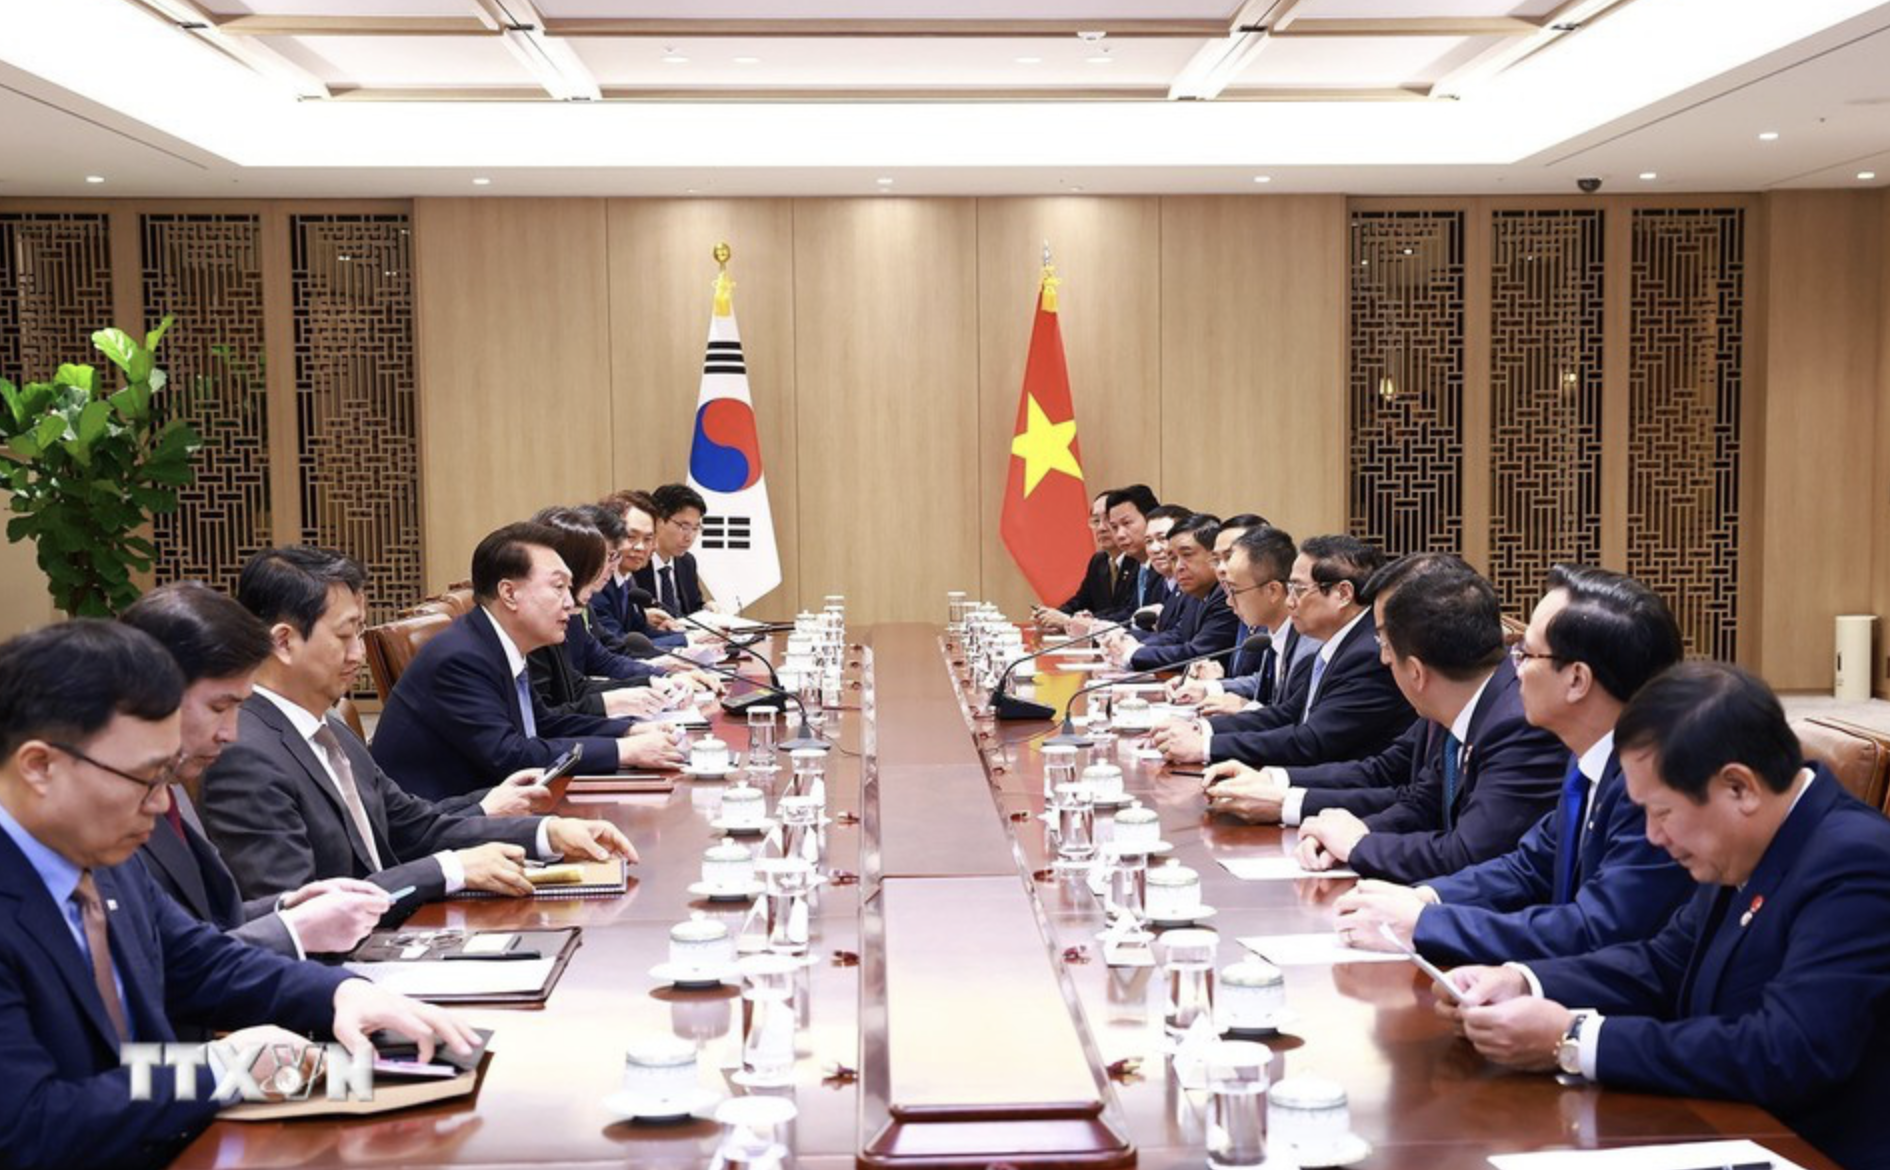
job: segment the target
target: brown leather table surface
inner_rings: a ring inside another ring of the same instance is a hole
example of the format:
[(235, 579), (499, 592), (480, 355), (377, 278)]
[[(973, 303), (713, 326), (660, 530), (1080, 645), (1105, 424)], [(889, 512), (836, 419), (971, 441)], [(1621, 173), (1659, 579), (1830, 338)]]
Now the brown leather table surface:
[[(1162, 988), (1154, 970), (1109, 970), (1093, 937), (1103, 923), (1094, 897), (1070, 884), (1033, 879), (1052, 857), (1041, 821), (1010, 818), (1042, 807), (1035, 724), (983, 725), (975, 736), (958, 704), (935, 626), (880, 626), (871, 631), (868, 687), (850, 691), (838, 724), (828, 779), (830, 825), (823, 870), (843, 875), (818, 893), (810, 965), (802, 976), (800, 1054), (791, 1096), (800, 1111), (791, 1134), (797, 1165), (828, 1170), (855, 1164), (863, 1148), (897, 1152), (879, 1165), (981, 1165), (1002, 1161), (1203, 1166), (1201, 1102), (1178, 1090), (1161, 1057)], [(215, 1124), (176, 1161), (176, 1166), (706, 1166), (719, 1132), (710, 1121), (660, 1127), (614, 1122), (602, 1099), (617, 1089), (625, 1047), (641, 1035), (676, 1034), (702, 1043), (708, 1063), (738, 1056), (742, 1004), (733, 989), (682, 993), (660, 987), (648, 970), (665, 958), (668, 927), (695, 909), (726, 917), (734, 930), (747, 909), (691, 901), (721, 784), (681, 782), (673, 794), (569, 804), (562, 812), (606, 818), (623, 827), (643, 857), (627, 896), (607, 901), (458, 901), (421, 908), (411, 926), (584, 927), (582, 945), (543, 1009), (465, 1008), (471, 1021), (498, 1033), (474, 1098), (359, 1120)], [(1492, 1069), (1434, 1018), (1425, 982), (1403, 963), (1286, 968), (1288, 1005), (1296, 1017), (1275, 1047), (1274, 1076), (1316, 1072), (1347, 1087), (1356, 1131), (1375, 1147), (1363, 1168), (1483, 1166), (1492, 1153), (1747, 1136), (1806, 1166), (1830, 1166), (1766, 1112), (1752, 1107), (1618, 1092)], [(1239, 882), (1213, 856), (1281, 848), (1282, 830), (1203, 822), (1199, 781), (1124, 760), (1130, 790), (1158, 809), (1175, 856), (1201, 874), (1223, 965), (1243, 956), (1236, 936), (1325, 930), (1343, 881)], [(1048, 1097), (1037, 1158), (965, 1151), (1026, 1134), (1034, 1122), (977, 1123), (1015, 1090), (1019, 1103)], [(1127, 1057), (1141, 1059), (1140, 1076), (1111, 1080), (1104, 1068)], [(1091, 1141), (1124, 1149), (1055, 1154), (1059, 1143)], [(739, 751), (746, 730), (726, 718), (717, 732)], [(1082, 679), (1069, 675), (1042, 688), (1066, 696)], [(860, 1077), (828, 1077), (836, 1063)]]

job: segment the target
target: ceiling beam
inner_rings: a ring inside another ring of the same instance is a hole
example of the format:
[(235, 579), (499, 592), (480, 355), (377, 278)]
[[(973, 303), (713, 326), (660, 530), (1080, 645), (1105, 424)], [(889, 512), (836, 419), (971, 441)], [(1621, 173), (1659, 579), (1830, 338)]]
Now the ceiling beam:
[(628, 37), (684, 39), (742, 38), (858, 38), (901, 39), (1072, 38), (1084, 33), (1101, 32), (1114, 39), (1197, 38), (1220, 35), (1226, 26), (1218, 20), (1114, 20), (1101, 18), (1081, 20), (916, 20), (808, 19), (793, 20), (582, 18), (549, 19), (546, 33), (564, 37)]
[(1283, 37), (1452, 37), (1523, 37), (1539, 31), (1541, 26), (1538, 20), (1512, 17), (1472, 18), (1440, 17), (1402, 17), (1398, 18), (1340, 18), (1298, 19), (1275, 30), (1275, 35)]
[(249, 39), (229, 36), (217, 26), (217, 17), (194, 0), (130, 0), (135, 4), (263, 77), (292, 88), (299, 98), (316, 99), (330, 97), (330, 91), (321, 79), (272, 48)]
[(550, 97), (563, 101), (598, 101), (602, 96), (597, 81), (570, 45), (546, 34), (543, 17), (531, 0), (473, 0), (481, 17), (492, 22), (512, 54), (539, 82)]
[[(1058, 89), (1003, 87), (979, 88), (798, 88), (792, 87), (698, 88), (606, 86), (600, 91), (605, 102), (803, 103), (880, 102), (884, 103), (995, 102), (1023, 103), (1092, 102), (1166, 102), (1168, 92), (1161, 86), (1126, 86)], [(399, 88), (335, 86), (333, 100), (349, 102), (547, 102), (551, 100), (540, 87)], [(1363, 88), (1250, 87), (1226, 89), (1219, 100), (1247, 102), (1395, 102), (1428, 100), (1424, 87)]]
[(500, 31), (474, 16), (375, 16), (267, 15), (256, 14), (216, 17), (216, 28), (225, 35), (245, 37), (288, 36), (498, 36)]
[(1528, 36), (1505, 38), (1433, 81), (1430, 92), (1438, 96), (1457, 99), (1533, 55), (1572, 35), (1587, 23), (1624, 8), (1633, 0), (1565, 0), (1556, 9), (1534, 20), (1537, 26)]
[(1288, 26), (1298, 0), (1245, 0), (1215, 37), (1202, 46), (1175, 76), (1170, 85), (1168, 95), (1170, 100), (1213, 100), (1242, 73), (1264, 49), (1276, 30)]

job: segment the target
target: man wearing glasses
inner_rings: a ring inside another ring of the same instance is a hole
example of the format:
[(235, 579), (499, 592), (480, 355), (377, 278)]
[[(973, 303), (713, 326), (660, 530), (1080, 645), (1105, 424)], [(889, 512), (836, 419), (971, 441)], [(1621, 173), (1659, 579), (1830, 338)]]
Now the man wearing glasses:
[[(593, 634), (608, 648), (619, 653), (648, 656), (647, 648), (638, 653), (638, 643), (626, 643), (630, 634), (640, 635), (658, 649), (682, 648), (689, 640), (684, 633), (657, 629), (642, 605), (632, 598), (633, 591), (644, 591), (637, 578), (649, 564), (656, 547), (657, 506), (646, 491), (619, 491), (597, 506), (598, 511), (619, 517), (618, 556), (606, 581), (591, 598), (590, 609), (594, 623)], [(673, 624), (666, 614), (662, 619), (665, 625)]]
[[(217, 1114), (217, 1064), (260, 1051), (249, 1071), (259, 1085), (273, 1082), (275, 1052), (301, 1053), (306, 1033), (330, 1034), (356, 1052), (366, 1048), (368, 1032), (387, 1027), (419, 1043), (421, 1061), (430, 1060), (436, 1037), (461, 1056), (471, 1054), (472, 1032), (447, 1012), (385, 991), (358, 977), (245, 945), (192, 918), (163, 893), (132, 856), (165, 813), (180, 757), (183, 677), (167, 651), (148, 635), (121, 623), (80, 618), (0, 644), (0, 1083), (0, 1161), (19, 1167), (162, 1165)], [(171, 1020), (234, 1033), (202, 1054), (192, 1100), (178, 1098), (173, 1075), (152, 1076), (147, 1100), (135, 1100), (119, 1047), (128, 1042), (176, 1044)]]
[[(706, 502), (699, 493), (685, 484), (673, 483), (658, 487), (650, 496), (656, 510), (655, 547), (647, 564), (632, 576), (638, 586), (653, 595), (666, 618), (677, 619), (697, 612), (705, 607), (705, 598), (691, 548), (701, 531)], [(651, 614), (651, 623), (663, 629), (670, 625)]]
[(1293, 675), (1284, 700), (1259, 710), (1209, 720), (1168, 724), (1155, 733), (1151, 742), (1172, 764), (1233, 759), (1255, 765), (1294, 765), (1363, 758), (1383, 750), (1410, 726), (1415, 714), (1381, 661), (1372, 626), (1366, 582), (1384, 563), (1383, 553), (1346, 534), (1315, 537), (1303, 543), (1286, 586), (1290, 619), (1300, 633), (1323, 643), (1305, 671)]
[(1513, 649), (1526, 718), (1555, 735), (1567, 750), (1560, 803), (1523, 837), (1516, 850), (1451, 876), (1415, 887), (1366, 880), (1340, 901), (1339, 927), (1359, 948), (1391, 949), (1384, 931), (1441, 963), (1498, 963), (1583, 954), (1611, 944), (1651, 937), (1693, 888), (1685, 871), (1646, 837), (1644, 816), (1627, 794), (1614, 729), (1626, 705), (1645, 684), (1682, 659), (1682, 635), (1668, 607), (1645, 585), (1625, 575), (1589, 567), (1556, 565), (1521, 642)]
[(1201, 716), (1229, 715), (1242, 710), (1258, 710), (1285, 697), (1292, 674), (1321, 646), (1319, 640), (1301, 635), (1288, 616), (1286, 584), (1298, 551), (1290, 535), (1256, 518), (1229, 539), (1226, 525), (1215, 545), (1222, 558), (1218, 567), (1221, 586), (1241, 623), (1240, 644), (1254, 633), (1269, 632), (1274, 642), (1250, 664), (1240, 655), (1228, 677), (1221, 677), (1211, 662), (1193, 678), (1174, 680), (1169, 689), (1175, 702), (1194, 703)]

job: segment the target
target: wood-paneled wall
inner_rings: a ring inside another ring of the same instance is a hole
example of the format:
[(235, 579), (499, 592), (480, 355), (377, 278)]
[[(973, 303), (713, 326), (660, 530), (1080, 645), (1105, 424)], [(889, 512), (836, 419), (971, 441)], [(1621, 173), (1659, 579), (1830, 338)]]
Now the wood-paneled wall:
[(1062, 321), (1088, 480), (1094, 488), (1140, 479), (1199, 508), (1258, 509), (1303, 533), (1340, 528), (1344, 519), (1342, 421), (1344, 198), (1342, 196), (1184, 199), (422, 200), (416, 202), (428, 585), (464, 577), (471, 549), (484, 531), (550, 502), (595, 498), (614, 486), (649, 486), (684, 476), (714, 272), (709, 249), (726, 239), (784, 567), (784, 586), (754, 611), (779, 616), (841, 591), (860, 620), (933, 619), (947, 590), (964, 589), (1021, 612), (1032, 598), (997, 536), (999, 507), (1043, 244), (1050, 241), (1062, 284)]

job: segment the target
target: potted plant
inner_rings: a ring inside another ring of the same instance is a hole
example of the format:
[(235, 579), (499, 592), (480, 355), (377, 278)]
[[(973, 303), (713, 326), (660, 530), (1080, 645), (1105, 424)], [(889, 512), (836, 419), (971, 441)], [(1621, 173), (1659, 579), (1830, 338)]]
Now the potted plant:
[(179, 489), (193, 483), (192, 455), (203, 445), (195, 430), (179, 418), (160, 423), (152, 402), (167, 380), (156, 364), (156, 350), (173, 319), (168, 316), (142, 342), (114, 327), (92, 334), (93, 345), (123, 374), (123, 385), (113, 390), (91, 365), (61, 365), (51, 380), (18, 387), (0, 377), (0, 486), (11, 492), (12, 517), (5, 532), (10, 541), (33, 540), (55, 604), (69, 616), (112, 616), (140, 595), (132, 573), (150, 570), (156, 550), (145, 535), (154, 515), (177, 510)]

